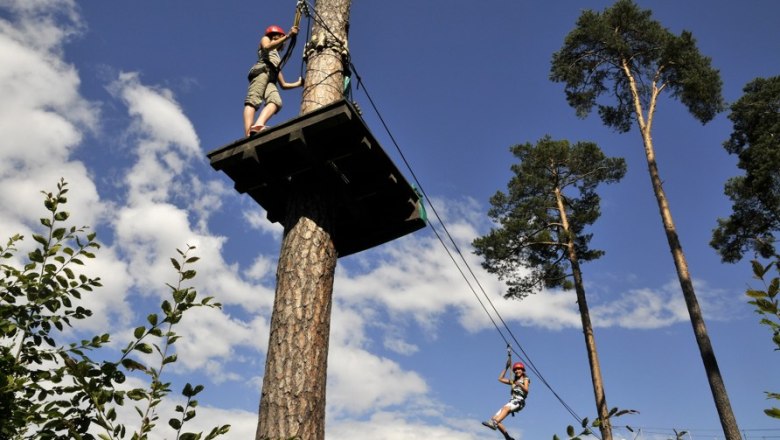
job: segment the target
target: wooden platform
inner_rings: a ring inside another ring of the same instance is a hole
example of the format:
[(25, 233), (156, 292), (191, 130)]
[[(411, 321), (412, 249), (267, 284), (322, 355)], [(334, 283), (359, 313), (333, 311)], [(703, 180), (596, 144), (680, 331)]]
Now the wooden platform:
[(330, 191), (336, 195), (336, 217), (334, 241), (339, 257), (349, 255), (390, 241), (425, 227), (425, 212), (420, 195), (406, 180), (373, 136), (353, 106), (346, 101), (342, 100), (246, 138), (242, 139), (208, 153), (212, 168), (225, 172), (235, 183), (235, 190), (248, 194), (266, 210), (269, 221), (280, 222), (284, 219), (292, 182)]

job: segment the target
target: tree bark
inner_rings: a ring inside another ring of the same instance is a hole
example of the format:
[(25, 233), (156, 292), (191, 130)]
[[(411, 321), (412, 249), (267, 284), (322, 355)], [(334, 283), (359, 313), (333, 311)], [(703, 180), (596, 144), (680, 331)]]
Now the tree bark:
[(325, 195), (314, 192), (296, 191), (297, 198), (290, 208), (277, 270), (277, 285), (263, 385), (259, 410), (259, 420), (256, 440), (324, 439), (327, 363), (333, 283), (337, 257), (331, 236), (332, 214), (332, 203)]
[(685, 256), (679, 239), (657, 166), (651, 134), (651, 130), (657, 99), (663, 87), (659, 88), (654, 83), (646, 120), (644, 116), (636, 82), (628, 66), (627, 60), (623, 60), (623, 69), (629, 82), (634, 103), (635, 112), (643, 141), (651, 182), (678, 277), (707, 377), (726, 440), (741, 440), (741, 436), (709, 336), (706, 327), (702, 312), (697, 299)]
[(728, 395), (707, 330), (701, 309), (697, 299), (685, 256), (681, 245), (661, 181), (656, 162), (651, 138), (648, 132), (643, 131), (642, 135), (645, 146), (649, 172), (668, 242), (673, 258), (681, 288), (689, 314), (695, 337), (704, 366), (711, 391), (724, 433), (726, 440), (741, 440), (741, 435), (730, 402)]
[[(334, 274), (338, 258), (333, 240), (333, 230), (335, 206), (331, 191), (319, 185), (292, 180), (284, 227), (284, 237), (277, 269), (277, 284), (259, 412), (256, 440), (323, 440), (325, 435), (325, 423), (327, 364)], [(343, 54), (346, 47), (350, 0), (322, 0), (316, 1), (312, 34), (324, 45), (307, 47), (308, 61), (301, 110), (303, 114), (336, 101), (343, 96)]]
[(349, 15), (351, 0), (318, 0), (316, 4), (315, 23), (312, 30), (312, 40), (305, 49), (308, 59), (301, 108), (301, 115), (343, 98), (344, 82), (344, 55), (347, 49), (347, 37), (349, 22)]
[(572, 267), (577, 302), (580, 313), (593, 386), (594, 395), (599, 416), (601, 422), (599, 426), (602, 440), (612, 440), (612, 434), (611, 423), (609, 419), (609, 409), (606, 400), (600, 366), (593, 329), (589, 314), (582, 275), (577, 254), (574, 245), (574, 237), (571, 236), (568, 219), (560, 190), (556, 187), (555, 194), (562, 226), (567, 237), (566, 243), (567, 247), (568, 259)]

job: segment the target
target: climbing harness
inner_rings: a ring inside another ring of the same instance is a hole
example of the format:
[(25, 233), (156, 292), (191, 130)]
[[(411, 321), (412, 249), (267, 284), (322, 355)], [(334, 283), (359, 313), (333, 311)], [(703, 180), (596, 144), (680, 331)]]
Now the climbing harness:
[(517, 408), (509, 412), (514, 417), (515, 413), (523, 409), (525, 405), (525, 401), (528, 393), (518, 386), (514, 385), (517, 378), (514, 373), (515, 369), (520, 368), (525, 369), (525, 365), (520, 361), (513, 363), (512, 360), (512, 350), (511, 345), (507, 344), (507, 358), (506, 367), (508, 370), (511, 366), (513, 376), (512, 383), (510, 390), (510, 394), (511, 402), (517, 402)]

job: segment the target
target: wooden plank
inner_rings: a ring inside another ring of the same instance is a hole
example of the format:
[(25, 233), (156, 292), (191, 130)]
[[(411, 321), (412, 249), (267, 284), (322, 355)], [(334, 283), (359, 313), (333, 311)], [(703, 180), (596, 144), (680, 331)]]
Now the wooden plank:
[(208, 153), (213, 169), (225, 172), (233, 181), (237, 191), (248, 194), (267, 211), (269, 221), (280, 222), (284, 220), (292, 181), (297, 185), (315, 185), (319, 188), (325, 188), (337, 195), (335, 213), (336, 228), (334, 239), (339, 256), (349, 255), (392, 240), (425, 227), (425, 221), (418, 215), (422, 201), (375, 139), (352, 105), (344, 101), (339, 101), (244, 139), (239, 140)]

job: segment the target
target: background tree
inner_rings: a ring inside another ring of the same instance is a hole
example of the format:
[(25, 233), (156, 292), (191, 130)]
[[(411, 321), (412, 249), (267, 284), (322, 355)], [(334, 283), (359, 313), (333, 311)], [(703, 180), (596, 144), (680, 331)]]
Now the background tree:
[(570, 289), (574, 287), (580, 312), (592, 379), (602, 438), (608, 440), (612, 438), (609, 415), (593, 331), (586, 299), (580, 263), (598, 258), (604, 253), (587, 247), (593, 234), (585, 234), (583, 230), (600, 216), (599, 197), (595, 190), (600, 183), (618, 182), (626, 172), (625, 161), (621, 158), (606, 158), (595, 143), (582, 142), (572, 145), (567, 141), (553, 141), (548, 135), (533, 146), (529, 143), (514, 146), (511, 150), (520, 163), (511, 166), (514, 175), (508, 185), (508, 194), (497, 192), (490, 200), (489, 216), (500, 226), (474, 241), (475, 252), (484, 258), (483, 267), (506, 281), (509, 287), (506, 297), (522, 298), (545, 287)]
[[(566, 99), (581, 118), (587, 116), (595, 105), (604, 124), (622, 132), (628, 132), (635, 121), (638, 126), (642, 139), (652, 185), (680, 284), (710, 387), (725, 435), (728, 440), (738, 440), (740, 435), (698, 301), (659, 172), (651, 135), (654, 116), (661, 93), (667, 91), (685, 105), (693, 116), (703, 123), (710, 121), (724, 106), (721, 94), (722, 83), (718, 71), (711, 67), (711, 60), (701, 54), (691, 33), (684, 30), (678, 37), (652, 19), (650, 10), (642, 10), (630, 0), (620, 0), (601, 14), (587, 9), (579, 17), (575, 29), (568, 34), (561, 49), (552, 56), (551, 80), (565, 83)], [(604, 95), (614, 100), (610, 103), (596, 102)]]
[[(116, 361), (95, 361), (91, 357), (110, 358), (101, 348), (111, 341), (108, 333), (70, 343), (58, 342), (64, 329), (92, 315), (92, 311), (82, 306), (82, 299), (101, 286), (100, 279), (87, 276), (83, 271), (86, 261), (95, 258), (93, 251), (99, 248), (94, 233), (87, 233), (85, 229), (65, 226), (70, 214), (62, 209), (67, 200), (67, 184), (61, 180), (56, 193), (45, 193), (44, 204), (50, 215), (40, 219), (45, 232), (31, 236), (38, 245), (23, 259), (17, 257), (17, 244), (23, 240), (22, 235), (14, 235), (0, 251), (0, 417), (0, 439), (94, 439), (96, 435), (103, 439), (123, 439), (131, 432), (134, 439), (146, 439), (154, 429), (160, 416), (160, 405), (170, 393), (170, 383), (163, 381), (163, 369), (178, 360), (172, 346), (179, 337), (173, 329), (192, 307), (221, 307), (209, 297), (200, 299), (194, 289), (182, 284), (197, 274), (189, 267), (199, 259), (188, 254), (193, 248), (179, 252), (181, 259), (170, 259), (179, 277), (176, 286), (170, 285), (171, 297), (161, 304), (161, 314), (150, 314), (147, 318), (148, 325), (136, 327), (131, 340)], [(182, 392), (186, 403), (177, 406), (168, 423), (177, 439), (212, 439), (228, 432), (229, 425), (214, 428), (207, 434), (183, 431), (186, 422), (195, 417), (198, 403), (194, 398), (204, 387), (187, 383)], [(139, 420), (135, 429), (130, 426), (131, 420), (119, 420), (117, 409), (128, 400), (133, 401)], [(137, 373), (148, 378), (148, 388), (122, 387), (127, 375)], [(143, 361), (155, 358), (139, 355), (157, 354), (157, 365)]]
[(732, 105), (729, 119), (733, 122), (734, 130), (724, 147), (729, 153), (739, 156), (738, 167), (745, 171), (744, 175), (731, 178), (725, 185), (725, 193), (733, 202), (731, 215), (726, 219), (719, 219), (710, 244), (719, 252), (724, 262), (735, 262), (741, 259), (746, 251), (752, 250), (761, 257), (770, 258), (774, 253), (775, 234), (780, 230), (780, 155), (780, 75), (768, 79), (758, 78), (743, 87), (744, 95)]
[[(773, 267), (780, 274), (780, 256), (777, 251), (775, 234), (780, 230), (780, 131), (780, 75), (769, 78), (757, 78), (743, 87), (744, 95), (732, 105), (729, 119), (733, 122), (734, 130), (724, 146), (727, 151), (738, 156), (738, 167), (745, 171), (744, 175), (729, 179), (725, 186), (725, 193), (733, 202), (731, 215), (725, 219), (719, 219), (710, 244), (718, 251), (724, 262), (736, 262), (742, 259), (744, 254), (752, 250), (757, 257), (772, 259), (769, 264), (763, 265), (757, 260), (752, 261), (754, 277), (763, 283), (765, 289), (748, 289), (747, 294), (751, 299), (750, 303), (762, 317), (760, 322), (771, 329), (775, 350), (780, 350), (780, 312), (778, 308), (779, 277), (769, 278), (768, 273)], [(774, 407), (765, 410), (766, 415), (780, 419), (780, 408)], [(768, 398), (780, 400), (780, 393), (766, 392)]]
[[(760, 323), (769, 327), (772, 332), (772, 340), (775, 345), (775, 351), (780, 351), (780, 308), (779, 304), (780, 294), (780, 277), (776, 277), (769, 279), (768, 273), (773, 267), (780, 276), (780, 255), (774, 254), (774, 261), (766, 265), (763, 265), (754, 259), (752, 262), (754, 277), (763, 283), (765, 290), (753, 289), (748, 289), (747, 294), (752, 300), (748, 302), (755, 307), (755, 312), (762, 316)], [(780, 419), (780, 408), (776, 407), (772, 407), (763, 411), (769, 416), (775, 418)], [(765, 392), (768, 399), (780, 400), (780, 393), (770, 392)]]

